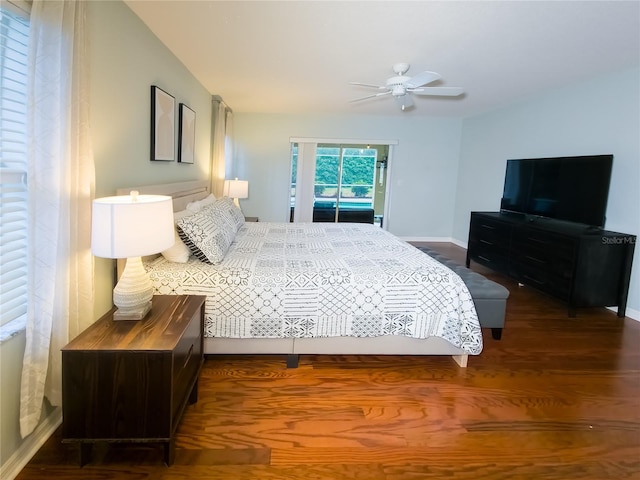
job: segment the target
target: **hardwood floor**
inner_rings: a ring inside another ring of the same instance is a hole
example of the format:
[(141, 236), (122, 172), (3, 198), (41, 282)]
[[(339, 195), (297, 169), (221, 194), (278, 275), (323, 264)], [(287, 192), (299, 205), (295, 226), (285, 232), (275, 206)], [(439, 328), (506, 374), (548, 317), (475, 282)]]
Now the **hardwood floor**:
[[(77, 464), (78, 446), (61, 443), (59, 430), (43, 447), (16, 479), (20, 480), (65, 479), (177, 480), (224, 479), (340, 479), (370, 480), (441, 479), (640, 479), (640, 323), (605, 309), (579, 309), (577, 318), (568, 318), (565, 305), (473, 264), (473, 268), (505, 286), (511, 291), (502, 341), (493, 340), (489, 330), (484, 331), (484, 350), (462, 370), (448, 357), (350, 356), (301, 356), (299, 369), (286, 369), (283, 356), (234, 356), (208, 357), (201, 375), (198, 403), (187, 408), (177, 435), (176, 463), (171, 467), (164, 466), (161, 445), (96, 445), (91, 462), (81, 469)], [(464, 250), (451, 244), (428, 244), (463, 264)]]

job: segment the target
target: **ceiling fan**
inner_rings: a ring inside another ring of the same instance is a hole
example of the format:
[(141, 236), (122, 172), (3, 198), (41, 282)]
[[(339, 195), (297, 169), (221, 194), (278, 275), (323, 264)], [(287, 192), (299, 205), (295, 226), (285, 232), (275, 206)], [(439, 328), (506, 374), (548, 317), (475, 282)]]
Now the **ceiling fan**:
[(355, 102), (371, 98), (384, 96), (390, 94), (403, 111), (415, 106), (410, 94), (437, 96), (458, 96), (465, 92), (462, 87), (425, 87), (425, 85), (432, 83), (441, 78), (440, 74), (428, 70), (411, 77), (405, 75), (411, 66), (407, 63), (397, 63), (393, 65), (393, 70), (396, 75), (388, 79), (384, 86), (357, 82), (349, 82), (353, 85), (375, 88), (382, 91), (377, 93), (363, 97), (357, 98), (349, 102)]

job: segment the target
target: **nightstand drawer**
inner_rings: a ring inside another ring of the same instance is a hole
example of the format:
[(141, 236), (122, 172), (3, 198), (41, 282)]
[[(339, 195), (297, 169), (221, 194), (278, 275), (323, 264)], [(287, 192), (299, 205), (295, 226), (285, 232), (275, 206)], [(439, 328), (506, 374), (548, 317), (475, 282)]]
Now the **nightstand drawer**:
[(198, 310), (193, 316), (182, 338), (179, 342), (174, 351), (172, 373), (173, 371), (173, 418), (177, 417), (184, 403), (185, 393), (189, 391), (195, 381), (203, 359), (201, 329), (202, 311)]

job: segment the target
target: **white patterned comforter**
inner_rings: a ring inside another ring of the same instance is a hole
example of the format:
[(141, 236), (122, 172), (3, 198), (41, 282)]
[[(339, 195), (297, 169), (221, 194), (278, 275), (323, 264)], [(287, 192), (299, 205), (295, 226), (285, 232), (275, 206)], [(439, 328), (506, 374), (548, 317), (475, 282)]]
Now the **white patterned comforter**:
[(440, 337), (471, 354), (479, 354), (482, 349), (482, 336), (473, 301), (467, 287), (457, 274), (419, 250), (379, 228), (369, 224), (327, 223), (246, 223), (239, 231), (224, 259), (219, 265), (204, 264), (193, 257), (186, 264), (172, 263), (161, 257), (146, 265), (157, 294), (198, 294), (207, 296), (205, 311), (205, 336), (239, 338), (302, 338), (344, 336), (363, 337), (398, 335), (416, 338)]

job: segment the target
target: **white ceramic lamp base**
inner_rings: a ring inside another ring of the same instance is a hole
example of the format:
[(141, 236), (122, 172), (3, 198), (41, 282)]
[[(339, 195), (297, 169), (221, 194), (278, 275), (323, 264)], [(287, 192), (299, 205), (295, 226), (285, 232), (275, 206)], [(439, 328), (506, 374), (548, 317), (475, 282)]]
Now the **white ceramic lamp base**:
[(115, 287), (113, 296), (114, 304), (118, 309), (113, 316), (113, 320), (140, 320), (144, 318), (151, 309), (151, 302), (153, 295), (153, 287), (150, 278), (143, 265), (141, 257), (132, 257), (127, 259), (126, 265), (120, 279)]
[(238, 198), (234, 198), (233, 200), (235, 205), (236, 205), (241, 212), (242, 212), (239, 202), (239, 199)]

